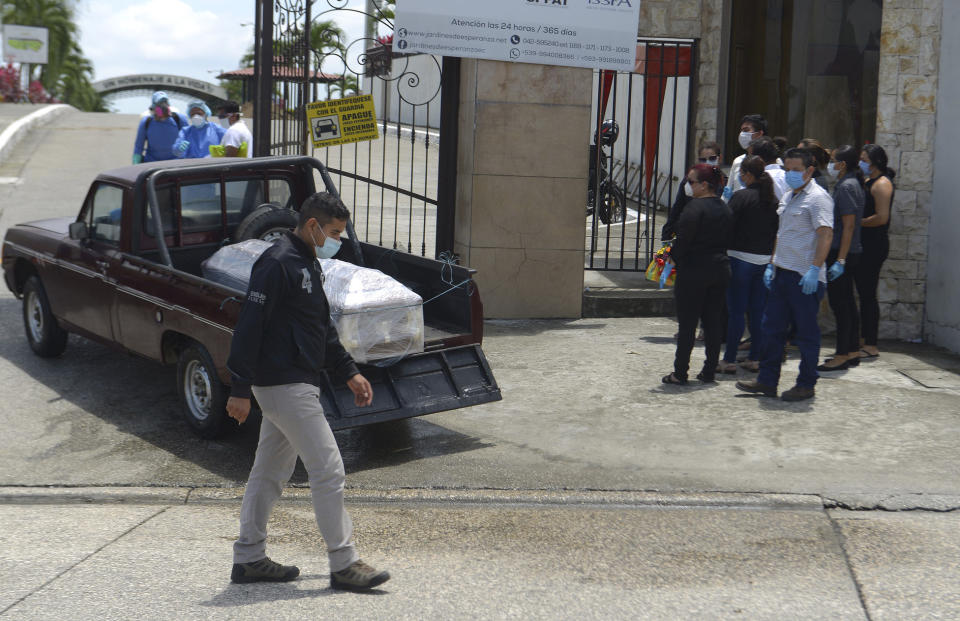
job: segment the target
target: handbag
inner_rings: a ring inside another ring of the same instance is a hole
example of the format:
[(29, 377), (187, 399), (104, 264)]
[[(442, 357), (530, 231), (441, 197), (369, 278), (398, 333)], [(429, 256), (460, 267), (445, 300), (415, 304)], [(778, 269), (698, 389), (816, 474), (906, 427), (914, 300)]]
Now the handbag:
[(655, 282), (661, 283), (661, 287), (673, 287), (676, 277), (676, 266), (671, 262), (669, 267), (670, 271), (665, 281), (661, 280), (667, 262), (670, 258), (671, 247), (669, 243), (660, 248), (646, 270), (646, 279)]

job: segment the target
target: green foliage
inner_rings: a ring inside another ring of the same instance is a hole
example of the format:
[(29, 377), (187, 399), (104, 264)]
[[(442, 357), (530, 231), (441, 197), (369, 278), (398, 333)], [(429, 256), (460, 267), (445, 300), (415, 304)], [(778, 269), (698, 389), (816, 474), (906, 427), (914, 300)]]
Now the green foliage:
[(68, 0), (11, 0), (1, 3), (4, 23), (47, 28), (49, 32), (48, 44), (49, 50), (48, 65), (29, 65), (28, 81), (39, 80), (45, 90), (58, 99), (83, 110), (94, 111), (106, 111), (102, 97), (93, 90), (91, 83), (93, 68), (77, 42), (80, 33), (74, 20), (73, 4)]

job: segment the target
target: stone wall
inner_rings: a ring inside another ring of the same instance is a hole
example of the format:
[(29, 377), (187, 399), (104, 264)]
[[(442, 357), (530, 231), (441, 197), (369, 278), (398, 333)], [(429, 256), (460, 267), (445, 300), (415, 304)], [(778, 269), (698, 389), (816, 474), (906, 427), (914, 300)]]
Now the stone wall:
[(717, 128), (719, 105), (720, 52), (722, 37), (722, 14), (723, 0), (642, 0), (638, 35), (644, 37), (662, 37), (699, 39), (699, 64), (695, 118), (696, 143), (719, 139)]
[(880, 337), (911, 340), (922, 339), (927, 270), (928, 234), (932, 195), (940, 41), (943, 0), (885, 0), (883, 10), (876, 142), (887, 150), (891, 166), (896, 172), (896, 193), (891, 213), (890, 234), (890, 254), (882, 272), (878, 295), (881, 303)]
[(960, 166), (960, 107), (956, 106), (960, 99), (960, 35), (960, 3), (949, 2), (944, 4), (941, 25), (941, 40), (936, 133), (936, 158), (934, 168), (932, 206), (930, 210), (928, 271), (924, 339), (960, 353), (960, 278), (960, 264), (957, 260), (957, 244), (960, 231), (960, 212), (957, 208), (956, 187), (956, 176)]

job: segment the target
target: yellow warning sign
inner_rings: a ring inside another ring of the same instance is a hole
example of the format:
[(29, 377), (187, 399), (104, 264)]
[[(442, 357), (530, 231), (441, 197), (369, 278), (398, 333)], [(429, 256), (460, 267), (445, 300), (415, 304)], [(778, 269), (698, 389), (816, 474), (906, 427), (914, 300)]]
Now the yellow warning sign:
[(379, 138), (372, 94), (367, 94), (335, 100), (313, 102), (307, 105), (307, 120), (314, 147), (318, 148), (368, 140), (375, 140)]

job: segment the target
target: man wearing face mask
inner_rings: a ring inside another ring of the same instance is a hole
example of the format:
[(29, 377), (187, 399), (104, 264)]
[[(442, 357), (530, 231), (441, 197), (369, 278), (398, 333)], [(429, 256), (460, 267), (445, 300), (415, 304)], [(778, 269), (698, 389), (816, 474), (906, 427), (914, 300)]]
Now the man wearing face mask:
[(784, 401), (795, 401), (812, 398), (818, 377), (817, 370), (820, 346), (820, 333), (817, 317), (826, 284), (825, 262), (833, 241), (834, 201), (821, 186), (812, 180), (816, 162), (810, 150), (793, 148), (785, 154), (785, 179), (791, 190), (781, 199), (778, 211), (779, 223), (772, 262), (765, 267), (763, 281), (769, 292), (762, 322), (763, 348), (758, 377), (755, 381), (737, 381), (737, 388), (746, 392), (775, 397), (780, 376), (783, 350), (792, 323), (797, 330), (792, 340), (799, 348), (801, 357), (796, 385), (781, 395)]
[(193, 101), (188, 105), (189, 125), (180, 130), (177, 138), (172, 147), (173, 155), (178, 158), (199, 158), (210, 157), (209, 146), (214, 145), (219, 145), (226, 131), (221, 125), (208, 122), (210, 114), (210, 109), (203, 101)]
[(317, 258), (331, 258), (340, 247), (339, 239), (346, 226), (350, 213), (339, 199), (328, 193), (316, 193), (302, 204), (297, 228), (280, 239), (260, 256), (252, 268), (247, 295), (236, 325), (227, 364), (232, 375), (231, 394), (226, 407), (229, 415), (243, 424), (249, 413), (253, 393), (263, 414), (258, 447), (241, 507), (240, 534), (234, 545), (233, 583), (293, 581), (299, 574), (299, 569), (272, 561), (266, 555), (266, 527), (271, 510), (293, 472), (299, 454), (309, 475), (315, 517), (327, 549), (332, 589), (365, 590), (389, 580), (389, 573), (374, 569), (360, 560), (352, 539), (352, 523), (343, 506), (345, 474), (341, 456), (319, 400), (320, 371), (329, 369), (346, 381), (357, 407), (367, 407), (373, 402), (372, 386), (359, 372), (351, 356), (340, 343), (323, 288), (324, 277)]
[(173, 159), (172, 145), (176, 140), (181, 128), (187, 126), (188, 122), (186, 118), (178, 112), (171, 110), (167, 94), (162, 91), (153, 92), (149, 113), (142, 118), (138, 127), (132, 159), (132, 164)]
[[(741, 121), (738, 142), (741, 148), (746, 152), (752, 141), (767, 134), (767, 122), (761, 114), (746, 114)], [(740, 165), (747, 154), (745, 153), (737, 157), (732, 163), (729, 177), (722, 196), (724, 200), (729, 200), (733, 193), (743, 188), (739, 178)], [(777, 163), (782, 164), (778, 158)]]
[(228, 157), (252, 157), (253, 149), (253, 136), (241, 118), (239, 105), (233, 101), (228, 101), (218, 108), (218, 116), (220, 123), (226, 130), (220, 144), (224, 149), (223, 156)]

